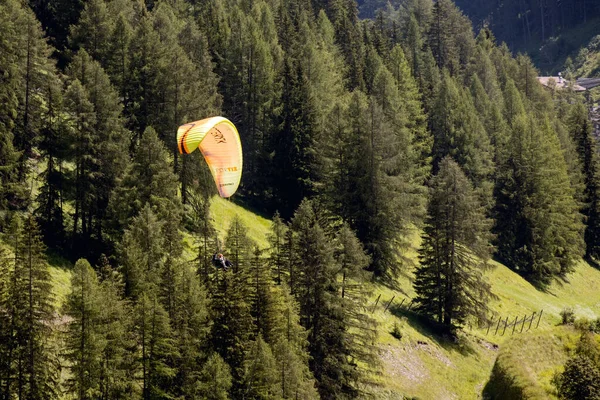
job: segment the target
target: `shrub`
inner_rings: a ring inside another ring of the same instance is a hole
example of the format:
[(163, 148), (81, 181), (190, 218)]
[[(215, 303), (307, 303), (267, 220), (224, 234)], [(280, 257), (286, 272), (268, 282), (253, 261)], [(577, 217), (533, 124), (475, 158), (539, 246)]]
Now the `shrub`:
[(560, 314), (562, 321), (562, 325), (569, 325), (574, 324), (575, 320), (575, 314), (572, 308), (564, 308), (560, 313)]
[(401, 340), (402, 336), (398, 323), (395, 320), (394, 325), (392, 331), (391, 330), (391, 335), (395, 337), (396, 339)]

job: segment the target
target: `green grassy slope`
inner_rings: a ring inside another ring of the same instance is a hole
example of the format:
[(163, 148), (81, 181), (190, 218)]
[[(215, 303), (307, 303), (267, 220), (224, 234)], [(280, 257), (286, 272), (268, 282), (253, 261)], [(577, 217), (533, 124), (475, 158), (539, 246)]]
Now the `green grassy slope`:
[[(494, 268), (487, 275), (497, 299), (490, 304), (496, 322), (501, 315), (503, 321), (508, 316), (509, 325), (515, 319), (544, 310), (538, 327), (536, 318), (530, 331), (527, 323), (520, 334), (521, 325), (517, 326), (514, 336), (510, 327), (502, 336), (502, 325), (495, 335), (495, 324), (487, 334), (487, 327), (467, 326), (457, 344), (432, 334), (415, 314), (393, 308), (384, 313), (385, 305), (396, 295), (394, 305), (413, 296), (410, 275), (398, 279), (400, 290), (393, 290), (380, 285), (373, 285), (373, 304), (381, 293), (380, 304), (374, 314), (380, 323), (380, 341), (382, 350), (383, 376), (379, 379), (386, 386), (376, 390), (380, 397), (394, 399), (403, 395), (425, 399), (478, 399), (491, 374), (497, 355), (502, 354), (509, 373), (514, 373), (524, 386), (535, 387), (534, 391), (550, 398), (552, 374), (566, 361), (565, 344), (576, 341), (576, 333), (564, 327), (557, 326), (560, 320), (560, 311), (567, 307), (573, 308), (577, 317), (596, 318), (600, 316), (600, 272), (582, 261), (574, 273), (568, 276), (569, 282), (555, 282), (547, 291), (541, 292), (519, 276), (501, 264), (494, 263)], [(403, 337), (399, 341), (390, 334), (395, 322), (399, 324)]]
[[(576, 341), (576, 333), (568, 328), (558, 326), (560, 310), (571, 306), (578, 317), (594, 318), (600, 316), (600, 272), (582, 262), (566, 282), (555, 282), (546, 292), (540, 292), (530, 284), (501, 264), (495, 263), (487, 275), (497, 299), (492, 302), (491, 307), (497, 321), (498, 315), (509, 320), (544, 309), (539, 328), (511, 335), (510, 328), (503, 336), (494, 334), (494, 327), (486, 335), (486, 327), (467, 326), (458, 343), (432, 334), (426, 323), (413, 313), (407, 312), (404, 306), (414, 295), (411, 272), (399, 278), (395, 289), (379, 284), (369, 282), (372, 292), (369, 311), (379, 323), (378, 341), (381, 355), (381, 374), (374, 378), (380, 384), (368, 389), (381, 399), (401, 399), (405, 396), (423, 399), (480, 399), (493, 370), (497, 355), (511, 377), (535, 392), (551, 397), (551, 377), (566, 358), (565, 350)], [(210, 211), (220, 239), (224, 239), (227, 229), (237, 214), (249, 230), (249, 235), (263, 248), (267, 247), (270, 222), (229, 201), (214, 197)], [(58, 257), (51, 257), (50, 261), (57, 302), (61, 304), (68, 291), (71, 267)], [(419, 244), (418, 232), (415, 232), (407, 256), (416, 260), (416, 249)], [(400, 341), (390, 334), (395, 323), (399, 326), (402, 336)], [(395, 296), (392, 306), (385, 312), (385, 306)], [(192, 237), (186, 237), (187, 244), (192, 246)], [(404, 300), (403, 308), (397, 307)], [(379, 295), (379, 303), (374, 306)]]

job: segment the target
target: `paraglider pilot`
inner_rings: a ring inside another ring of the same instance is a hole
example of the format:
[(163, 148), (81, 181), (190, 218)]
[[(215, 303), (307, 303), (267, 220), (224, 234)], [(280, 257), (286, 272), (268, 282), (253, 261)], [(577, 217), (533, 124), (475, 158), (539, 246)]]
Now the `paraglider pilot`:
[(223, 256), (224, 255), (220, 253), (216, 254), (216, 252), (213, 256), (212, 260), (214, 265), (218, 268), (222, 268), (226, 271), (233, 265), (230, 260), (229, 260)]

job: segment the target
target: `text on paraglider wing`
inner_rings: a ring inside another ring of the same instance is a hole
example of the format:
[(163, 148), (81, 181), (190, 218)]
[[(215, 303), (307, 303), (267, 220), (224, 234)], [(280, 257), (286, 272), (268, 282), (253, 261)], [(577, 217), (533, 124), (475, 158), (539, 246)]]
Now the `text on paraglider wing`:
[(215, 172), (234, 172), (238, 170), (238, 167), (236, 166), (232, 166), (234, 167), (221, 167), (215, 168)]

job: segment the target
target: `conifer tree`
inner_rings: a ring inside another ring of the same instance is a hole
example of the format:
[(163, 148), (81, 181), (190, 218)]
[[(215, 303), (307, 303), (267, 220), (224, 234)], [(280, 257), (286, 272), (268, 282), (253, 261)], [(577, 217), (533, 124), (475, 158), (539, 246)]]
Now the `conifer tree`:
[(16, 95), (20, 86), (20, 78), (18, 58), (18, 41), (16, 35), (19, 30), (15, 27), (23, 13), (17, 2), (8, 1), (0, 5), (0, 34), (5, 40), (0, 48), (0, 69), (5, 72), (0, 85), (0, 96), (3, 100), (0, 105), (0, 210), (6, 210), (10, 205), (15, 206), (16, 200), (22, 197), (24, 189), (23, 185), (19, 182), (17, 170), (20, 154), (15, 147), (14, 138), (14, 129), (16, 125), (19, 103), (19, 99)]
[(134, 309), (135, 316), (134, 325), (138, 347), (138, 360), (141, 365), (142, 373), (141, 379), (142, 395), (143, 400), (168, 398), (172, 396), (174, 390), (173, 383), (176, 372), (173, 363), (179, 356), (178, 350), (174, 342), (168, 316), (160, 303), (155, 293), (142, 293)]
[(170, 321), (179, 351), (179, 357), (176, 362), (177, 374), (175, 380), (175, 385), (178, 389), (178, 393), (186, 398), (193, 398), (197, 392), (197, 381), (201, 375), (201, 360), (204, 355), (202, 349), (206, 344), (208, 333), (208, 302), (204, 288), (200, 285), (196, 274), (188, 268), (181, 265), (177, 272), (176, 288), (172, 315)]
[(265, 399), (279, 398), (279, 389), (280, 385), (278, 381), (280, 377), (277, 373), (276, 361), (269, 345), (263, 340), (261, 335), (258, 335), (256, 339), (249, 345), (249, 350), (246, 356), (245, 363), (245, 368), (244, 385), (242, 398)]
[(138, 394), (138, 388), (135, 382), (135, 356), (134, 352), (135, 342), (132, 333), (132, 313), (130, 304), (122, 298), (124, 291), (123, 276), (108, 264), (108, 260), (104, 259), (104, 264), (100, 267), (102, 279), (100, 285), (102, 305), (100, 317), (100, 330), (104, 344), (102, 354), (99, 376), (100, 399), (104, 400), (115, 399), (126, 399)]
[(553, 277), (566, 274), (572, 270), (576, 259), (583, 254), (583, 227), (572, 187), (569, 179), (567, 166), (562, 154), (556, 133), (547, 121), (536, 122), (525, 114), (521, 98), (513, 83), (509, 79), (505, 91), (506, 113), (511, 132), (498, 167), (498, 176), (495, 191), (497, 205), (495, 212), (498, 250), (497, 254), (503, 262), (538, 285), (548, 284)]
[(0, 209), (4, 210), (8, 209), (10, 205), (14, 204), (14, 200), (24, 196), (24, 186), (18, 181), (17, 172), (18, 161), (21, 154), (15, 148), (13, 144), (13, 136), (8, 130), (0, 130)]
[(274, 268), (275, 278), (275, 282), (279, 285), (283, 282), (282, 277), (284, 273), (285, 261), (284, 262), (285, 254), (285, 241), (287, 229), (286, 225), (282, 220), (278, 212), (276, 212), (273, 218), (273, 221), (271, 225), (271, 233), (268, 238), (270, 243), (271, 252), (270, 259), (271, 268)]
[(252, 321), (248, 299), (248, 285), (243, 276), (243, 272), (237, 273), (224, 272), (218, 271), (216, 278), (217, 282), (212, 285), (213, 291), (210, 301), (210, 314), (212, 323), (209, 342), (212, 349), (220, 355), (230, 367), (232, 382), (231, 397), (240, 397), (243, 392), (244, 364), (245, 357), (252, 330)]
[(36, 199), (38, 206), (35, 213), (45, 244), (52, 248), (63, 249), (66, 244), (66, 229), (63, 208), (64, 202), (68, 200), (67, 191), (68, 175), (62, 171), (63, 162), (68, 161), (71, 155), (69, 122), (62, 115), (64, 109), (62, 89), (59, 81), (47, 86), (47, 108), (42, 130), (42, 138), (39, 144), (39, 148), (46, 162), (46, 170), (41, 174), (42, 184), (39, 193)]
[[(417, 222), (422, 211), (423, 194), (422, 185), (426, 172), (419, 164), (418, 157), (426, 153), (427, 141), (420, 110), (410, 103), (403, 105), (400, 92), (393, 76), (383, 64), (374, 79), (372, 97), (367, 104), (358, 92), (353, 97), (348, 110), (351, 130), (346, 149), (349, 153), (344, 155), (348, 164), (349, 187), (341, 189), (347, 197), (341, 200), (347, 202), (347, 213), (341, 216), (350, 222), (372, 258), (371, 269), (381, 276), (391, 276), (399, 272), (399, 267), (396, 260), (398, 245), (402, 246), (403, 231), (409, 222)], [(411, 86), (402, 81), (404, 89), (409, 90)], [(403, 79), (396, 70), (398, 79)], [(397, 59), (401, 66), (404, 61)]]
[(93, 60), (83, 48), (74, 57), (67, 70), (72, 79), (76, 79), (82, 83), (90, 103), (93, 108), (93, 119), (87, 122), (90, 136), (88, 145), (81, 149), (79, 157), (86, 159), (88, 164), (88, 171), (82, 174), (89, 175), (84, 198), (91, 199), (87, 203), (76, 195), (76, 205), (80, 204), (83, 231), (84, 238), (88, 243), (93, 236), (97, 241), (102, 242), (102, 221), (105, 217), (110, 194), (116, 184), (116, 179), (122, 175), (127, 159), (128, 132), (124, 129), (124, 122), (120, 116), (122, 108), (119, 104), (118, 95), (111, 85), (109, 78), (98, 62)]
[(210, 197), (198, 193), (194, 193), (190, 196), (188, 204), (191, 211), (184, 214), (184, 222), (189, 222), (190, 230), (195, 233), (198, 239), (197, 262), (197, 273), (201, 276), (204, 283), (208, 282), (209, 273), (212, 269), (212, 256), (218, 247), (216, 231), (213, 222), (210, 211)]
[(491, 225), (490, 220), (485, 217), (485, 212), (472, 186), (458, 165), (451, 158), (447, 157), (441, 161), (438, 174), (431, 181), (431, 197), (423, 240), (419, 253), (420, 264), (415, 273), (416, 277), (414, 287), (417, 294), (417, 309), (451, 330), (461, 325), (470, 317), (484, 318), (487, 310), (487, 301), (490, 296), (490, 286), (483, 278), (483, 270), (492, 253), (490, 229)]
[(279, 211), (284, 219), (290, 218), (294, 210), (303, 198), (313, 193), (315, 179), (315, 154), (314, 150), (315, 140), (315, 109), (310, 97), (307, 79), (301, 67), (288, 56), (284, 61), (283, 74), (282, 73), (283, 86), (281, 102), (281, 122), (273, 139), (273, 145), (274, 151), (272, 167), (273, 175), (272, 179), (275, 205), (274, 209)]
[[(502, 115), (501, 108), (503, 101), (501, 100), (500, 105), (496, 102), (492, 101), (492, 97), (488, 93), (477, 75), (474, 75), (471, 79), (470, 90), (474, 105), (482, 123), (490, 140), (490, 143), (494, 150), (493, 157), (494, 163), (498, 163), (499, 153), (505, 146), (507, 138), (507, 128), (506, 123)], [(501, 92), (498, 96), (501, 99)]]
[(133, 35), (131, 26), (122, 9), (118, 11), (122, 11), (117, 14), (115, 23), (110, 33), (108, 44), (109, 49), (106, 60), (101, 62), (107, 73), (110, 77), (112, 83), (122, 99), (123, 106), (129, 105), (131, 102), (127, 84), (129, 75), (130, 77), (129, 65), (131, 61), (129, 57), (129, 46)]
[(237, 214), (232, 221), (227, 233), (225, 240), (225, 247), (228, 251), (228, 257), (233, 264), (233, 272), (245, 271), (246, 275), (250, 273), (249, 269), (252, 256), (252, 252), (254, 243), (248, 236), (248, 228), (243, 223), (240, 217)]
[(279, 377), (281, 398), (287, 399), (313, 399), (318, 397), (313, 376), (309, 368), (309, 358), (307, 337), (309, 333), (301, 326), (298, 304), (289, 292), (288, 285), (284, 284), (271, 289), (271, 303), (267, 309), (267, 322), (268, 330), (264, 330), (265, 340), (271, 345), (277, 364), (277, 374)]
[(32, 154), (32, 150), (39, 142), (41, 132), (47, 120), (44, 116), (50, 87), (56, 86), (59, 80), (56, 74), (54, 61), (50, 59), (51, 49), (44, 38), (42, 29), (34, 14), (26, 3), (9, 0), (0, 5), (0, 35), (5, 39), (0, 47), (0, 68), (3, 72), (0, 82), (0, 98), (2, 99), (0, 109), (0, 181), (2, 185), (0, 191), (0, 208), (22, 209), (28, 204), (30, 190), (26, 189), (25, 182), (30, 166), (26, 161)]
[(308, 343), (309, 341), (310, 367), (316, 380), (320, 396), (325, 398), (346, 397), (357, 397), (358, 391), (355, 385), (359, 377), (351, 359), (347, 342), (347, 322), (339, 300), (335, 264), (322, 227), (320, 226), (310, 201), (304, 200), (296, 212), (292, 221), (291, 229), (295, 237), (295, 256), (294, 261), (297, 272), (297, 280), (295, 294), (300, 306), (301, 324), (309, 332)]
[(433, 138), (427, 128), (426, 116), (423, 110), (423, 105), (421, 101), (421, 95), (418, 91), (417, 83), (411, 74), (408, 62), (400, 45), (395, 45), (390, 54), (388, 63), (389, 65), (388, 69), (393, 76), (402, 98), (399, 102), (401, 107), (401, 113), (405, 115), (403, 122), (406, 130), (410, 132), (415, 155), (413, 156), (418, 164), (418, 168), (415, 168), (415, 180), (424, 182), (428, 177), (431, 164), (431, 153), (433, 142)]
[[(43, 91), (48, 86), (48, 82), (52, 82), (57, 79), (54, 63), (50, 57), (51, 49), (44, 38), (42, 29), (34, 14), (29, 9), (25, 9), (16, 16), (21, 34), (14, 43), (17, 47), (14, 52), (15, 60), (18, 64), (18, 71), (20, 79), (20, 84), (16, 95), (20, 102), (14, 140), (16, 148), (23, 151), (25, 156), (29, 156), (33, 147), (37, 142), (42, 119), (40, 115), (43, 111), (44, 105), (44, 97), (36, 95), (38, 91)], [(25, 172), (24, 158), (21, 160), (21, 173)]]
[(137, 136), (138, 141), (142, 139), (142, 135), (149, 126), (154, 126), (159, 120), (162, 115), (157, 99), (161, 98), (160, 86), (163, 72), (165, 70), (166, 54), (162, 45), (159, 34), (153, 26), (153, 15), (144, 10), (129, 43), (129, 60), (127, 68), (127, 78), (124, 82), (125, 91), (127, 95), (123, 110), (129, 122), (129, 127)]
[(335, 43), (335, 34), (332, 24), (322, 9), (318, 14), (316, 23), (309, 17), (304, 14), (298, 29), (298, 35), (304, 39), (298, 43), (297, 47), (299, 62), (303, 70), (308, 72), (306, 81), (314, 115), (314, 131), (313, 146), (308, 149), (312, 158), (312, 172), (315, 190), (322, 191), (329, 186), (337, 173), (336, 166), (332, 165), (338, 154), (337, 142), (340, 138), (336, 120), (332, 118), (332, 113), (346, 102), (346, 93), (343, 80), (343, 59), (339, 49)]
[(8, 273), (6, 286), (0, 306), (5, 314), (4, 320), (8, 322), (7, 331), (8, 341), (3, 345), (8, 351), (7, 359), (3, 359), (2, 392), (5, 398), (24, 397), (35, 399), (53, 399), (57, 394), (58, 377), (57, 372), (57, 355), (52, 353), (47, 339), (54, 334), (50, 324), (53, 318), (53, 308), (50, 277), (45, 258), (44, 248), (36, 222), (32, 216), (28, 216), (23, 222), (14, 219), (9, 230), (10, 241), (14, 255), (12, 259), (13, 264)]
[(69, 322), (66, 343), (67, 352), (66, 357), (70, 361), (72, 376), (69, 383), (69, 390), (79, 399), (97, 398), (101, 395), (100, 384), (100, 376), (102, 364), (103, 338), (104, 333), (100, 322), (103, 304), (103, 299), (96, 274), (86, 259), (79, 259), (75, 265), (71, 285), (71, 292), (68, 297), (64, 312), (73, 319)]
[(218, 353), (212, 353), (205, 363), (202, 370), (201, 374), (197, 383), (197, 393), (201, 398), (209, 400), (225, 400), (229, 399), (228, 393), (232, 385), (232, 379), (229, 366)]
[(582, 213), (584, 215), (586, 224), (584, 236), (586, 247), (585, 257), (597, 259), (600, 255), (600, 181), (598, 161), (598, 156), (596, 148), (596, 142), (592, 135), (592, 128), (589, 120), (587, 111), (582, 104), (577, 104), (568, 116), (568, 122), (570, 134), (576, 147), (579, 158), (581, 170), (584, 175), (584, 200), (585, 204)]
[[(65, 99), (66, 107), (72, 112), (71, 127), (73, 160), (75, 164), (74, 191), (74, 211), (72, 231), (73, 237), (77, 239), (78, 235), (87, 236), (88, 232), (89, 212), (91, 208), (90, 203), (95, 202), (95, 196), (91, 196), (93, 168), (98, 161), (93, 155), (93, 146), (95, 115), (93, 106), (89, 100), (87, 93), (79, 80), (75, 79), (65, 92)], [(72, 244), (75, 249), (80, 242), (75, 241)]]
[(152, 128), (148, 128), (144, 133), (141, 140), (141, 146), (137, 148), (132, 161), (127, 167), (123, 177), (117, 181), (117, 185), (111, 195), (108, 206), (107, 230), (112, 236), (112, 240), (117, 240), (121, 237), (122, 231), (147, 203), (151, 205), (156, 213), (168, 224), (178, 224), (178, 219), (167, 219), (168, 214), (181, 209), (180, 201), (177, 195), (177, 177), (173, 174), (168, 154), (164, 146), (158, 138), (156, 133)]
[(430, 29), (428, 33), (428, 43), (431, 49), (437, 64), (440, 69), (447, 69), (452, 76), (457, 76), (466, 65), (470, 58), (474, 50), (475, 44), (470, 21), (464, 16), (451, 0), (439, 0), (433, 5)]
[(77, 25), (72, 26), (69, 37), (70, 47), (77, 49), (84, 48), (94, 59), (104, 64), (109, 56), (108, 52), (110, 47), (109, 41), (111, 32), (114, 28), (113, 21), (110, 17), (109, 10), (104, 0), (91, 0), (86, 2), (80, 15)]
[(432, 132), (434, 137), (433, 154), (434, 173), (438, 170), (440, 161), (449, 154), (461, 167), (467, 176), (481, 193), (482, 199), (489, 204), (492, 190), (492, 186), (490, 181), (493, 165), (493, 151), (486, 131), (480, 120), (469, 92), (460, 88), (456, 81), (446, 72), (443, 76), (442, 84), (432, 114)]
[(365, 58), (363, 42), (361, 39), (361, 25), (358, 19), (358, 11), (356, 2), (347, 0), (335, 0), (328, 3), (326, 7), (318, 7), (325, 9), (334, 28), (336, 35), (336, 42), (341, 50), (348, 68), (346, 72), (346, 84), (349, 90), (357, 89), (364, 90), (364, 75), (363, 77)]
[(335, 262), (338, 268), (337, 275), (337, 282), (341, 281), (340, 293), (342, 306), (347, 324), (353, 327), (352, 333), (347, 338), (350, 356), (356, 363), (356, 368), (362, 374), (367, 375), (371, 373), (376, 373), (379, 365), (376, 342), (377, 328), (377, 323), (367, 312), (367, 304), (370, 293), (365, 284), (368, 279), (368, 275), (365, 270), (370, 261), (364, 250), (362, 245), (354, 233), (345, 222), (336, 234), (337, 247), (335, 253)]
[(138, 216), (134, 218), (130, 226), (125, 232), (119, 249), (125, 284), (125, 296), (137, 299), (143, 292), (155, 292), (159, 290), (160, 277), (166, 257), (164, 246), (165, 242), (162, 232), (164, 222), (158, 219), (155, 213), (154, 214), (148, 204), (141, 211)]

